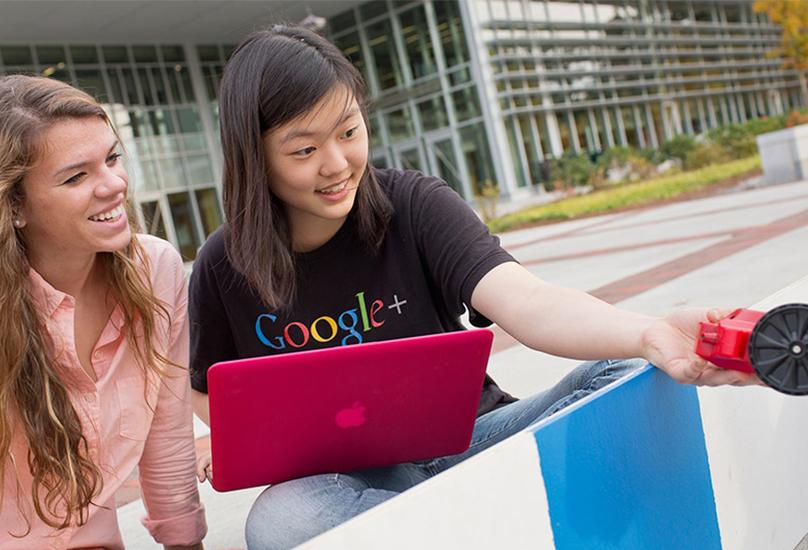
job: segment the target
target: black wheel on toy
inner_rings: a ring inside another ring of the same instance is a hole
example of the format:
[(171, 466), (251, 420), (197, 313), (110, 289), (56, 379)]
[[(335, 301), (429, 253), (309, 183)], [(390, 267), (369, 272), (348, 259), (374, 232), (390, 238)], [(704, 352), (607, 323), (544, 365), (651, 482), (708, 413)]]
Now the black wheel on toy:
[(792, 395), (808, 395), (808, 304), (786, 304), (767, 312), (756, 324), (750, 336), (748, 349), (750, 362), (763, 382), (781, 392)]

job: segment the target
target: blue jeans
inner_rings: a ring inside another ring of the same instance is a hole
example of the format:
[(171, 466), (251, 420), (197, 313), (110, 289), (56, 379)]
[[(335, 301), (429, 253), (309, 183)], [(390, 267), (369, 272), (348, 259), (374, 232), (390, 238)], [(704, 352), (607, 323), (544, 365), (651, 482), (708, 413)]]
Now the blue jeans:
[(258, 497), (249, 514), (246, 526), (246, 539), (249, 550), (288, 549), (303, 543), (309, 539), (350, 519), (511, 436), (614, 381), (632, 371), (645, 365), (645, 360), (587, 362), (579, 366), (550, 389), (487, 413), (477, 419), (469, 449), (463, 453), (422, 462), (403, 464), (343, 474), (322, 474), (289, 481), (269, 487)]

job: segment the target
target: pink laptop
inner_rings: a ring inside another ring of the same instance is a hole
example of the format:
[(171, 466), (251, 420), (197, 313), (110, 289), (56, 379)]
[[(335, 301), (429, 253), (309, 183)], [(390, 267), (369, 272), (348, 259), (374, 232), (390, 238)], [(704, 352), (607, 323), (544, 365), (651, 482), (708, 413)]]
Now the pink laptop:
[(319, 473), (339, 473), (461, 453), (469, 446), (493, 337), (489, 330), (473, 330), (223, 362), (213, 365), (208, 372), (211, 439), (214, 489), (224, 491), (275, 483)]

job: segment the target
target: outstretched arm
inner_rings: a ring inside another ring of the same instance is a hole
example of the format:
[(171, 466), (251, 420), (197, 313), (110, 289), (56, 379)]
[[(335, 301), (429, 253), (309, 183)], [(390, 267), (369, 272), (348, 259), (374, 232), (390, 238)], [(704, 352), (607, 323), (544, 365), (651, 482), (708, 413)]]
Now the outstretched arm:
[(479, 281), (472, 294), (472, 306), (523, 344), (534, 349), (560, 356), (582, 359), (590, 359), (643, 357), (679, 382), (706, 385), (736, 384), (740, 385), (758, 383), (754, 375), (717, 368), (696, 355), (694, 349), (700, 321), (717, 320), (722, 315), (716, 310), (688, 310), (678, 311), (664, 318), (655, 318), (622, 310), (583, 292), (550, 284), (540, 279), (514, 261), (496, 266)]

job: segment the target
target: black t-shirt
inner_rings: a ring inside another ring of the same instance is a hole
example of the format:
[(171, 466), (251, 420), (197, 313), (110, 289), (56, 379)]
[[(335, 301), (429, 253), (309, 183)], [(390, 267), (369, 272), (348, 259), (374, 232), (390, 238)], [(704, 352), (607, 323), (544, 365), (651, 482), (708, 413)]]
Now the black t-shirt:
[[(210, 236), (195, 261), (190, 284), (191, 359), (192, 387), (207, 393), (206, 373), (209, 366), (219, 361), (463, 330), (459, 318), (468, 306), (472, 325), (487, 326), (491, 323), (471, 308), (471, 294), (482, 277), (499, 264), (513, 260), (456, 192), (443, 181), (412, 171), (374, 169), (378, 181), (390, 200), (395, 211), (380, 251), (374, 255), (358, 237), (351, 215), (330, 241), (312, 252), (296, 254), (297, 296), (293, 303), (279, 311), (267, 310), (240, 274), (233, 269), (225, 254), (226, 223)], [(478, 415), (515, 400), (487, 377), (481, 398)]]

